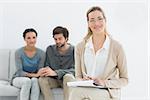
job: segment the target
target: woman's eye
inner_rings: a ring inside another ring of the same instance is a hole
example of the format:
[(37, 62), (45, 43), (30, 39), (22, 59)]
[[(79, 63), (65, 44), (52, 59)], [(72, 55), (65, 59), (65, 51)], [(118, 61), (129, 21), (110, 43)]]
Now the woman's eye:
[(29, 36), (27, 39), (31, 39)]

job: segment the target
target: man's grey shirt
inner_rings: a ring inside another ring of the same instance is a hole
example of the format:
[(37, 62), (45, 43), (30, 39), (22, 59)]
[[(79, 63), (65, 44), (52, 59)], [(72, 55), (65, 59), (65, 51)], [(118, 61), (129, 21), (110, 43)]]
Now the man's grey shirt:
[(48, 66), (56, 72), (58, 76), (57, 77), (53, 77), (61, 80), (62, 80), (64, 75), (68, 73), (73, 74), (73, 76), (75, 72), (74, 67), (75, 63), (74, 58), (74, 48), (71, 44), (70, 46), (68, 50), (67, 50), (65, 54), (60, 54), (56, 46), (57, 45), (51, 45), (47, 47), (46, 53), (45, 66)]

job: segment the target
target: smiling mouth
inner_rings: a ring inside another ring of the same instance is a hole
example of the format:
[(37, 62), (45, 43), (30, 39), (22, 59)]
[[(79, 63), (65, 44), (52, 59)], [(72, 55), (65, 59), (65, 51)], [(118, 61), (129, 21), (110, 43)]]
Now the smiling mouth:
[(102, 24), (101, 26), (97, 26), (93, 28), (95, 29), (102, 29), (103, 28)]
[(36, 44), (32, 42), (31, 42), (30, 44)]

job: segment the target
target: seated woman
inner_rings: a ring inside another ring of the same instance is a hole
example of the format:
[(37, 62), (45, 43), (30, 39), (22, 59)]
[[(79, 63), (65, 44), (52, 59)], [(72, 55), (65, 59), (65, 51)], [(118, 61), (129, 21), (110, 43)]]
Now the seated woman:
[(38, 79), (37, 79), (40, 75), (40, 71), (38, 71), (42, 66), (43, 68), (44, 63), (45, 55), (44, 51), (43, 51), (35, 46), (37, 38), (37, 33), (34, 29), (30, 28), (31, 29), (26, 29), (23, 33), (23, 37), (26, 43), (26, 46), (20, 48), (15, 52), (15, 56), (16, 68), (17, 70), (13, 77), (12, 81), (12, 85), (17, 86), (15, 87), (21, 88), (19, 100), (39, 100), (40, 89), (39, 88)]
[(77, 45), (75, 49), (75, 75), (76, 79), (81, 80), (93, 80), (95, 85), (105, 87), (103, 88), (93, 88), (87, 87), (89, 88), (82, 87), (78, 87), (72, 88), (72, 90), (70, 94), (69, 100), (119, 100), (120, 98), (120, 88), (126, 85), (127, 85), (128, 81), (126, 58), (122, 47), (121, 44), (116, 41), (107, 33), (106, 28), (106, 18), (102, 9), (101, 8), (96, 6), (88, 10), (87, 15), (88, 29), (88, 33), (87, 35), (82, 42)]

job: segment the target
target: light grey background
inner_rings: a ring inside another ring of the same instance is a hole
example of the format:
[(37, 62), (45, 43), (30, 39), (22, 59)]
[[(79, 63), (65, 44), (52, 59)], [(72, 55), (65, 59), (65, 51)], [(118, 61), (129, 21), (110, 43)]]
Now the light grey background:
[(53, 28), (59, 25), (65, 26), (69, 30), (70, 34), (69, 42), (75, 45), (84, 37), (87, 32), (86, 11), (91, 7), (96, 5), (102, 7), (106, 15), (107, 21), (107, 28), (109, 33), (117, 40), (123, 45), (127, 58), (128, 64), (129, 80), (129, 84), (125, 87), (122, 88), (122, 94), (121, 96), (122, 100), (148, 100), (148, 88), (149, 90), (148, 82), (148, 78), (149, 78), (148, 74), (149, 70), (148, 65), (148, 11), (148, 5), (146, 1), (142, 0), (132, 0), (128, 1), (116, 0), (118, 1), (111, 0), (107, 0), (102, 2), (96, 1), (57, 1), (40, 0), (34, 1), (36, 0), (28, 1), (30, 0), (24, 1), (11, 1), (7, 0), (0, 2), (0, 49), (5, 48), (15, 49), (20, 47), (24, 45), (24, 41), (22, 37), (22, 32), (27, 28), (33, 27), (37, 30), (38, 34), (38, 41), (37, 46), (45, 50), (47, 46), (54, 43), (52, 36), (52, 32)]

